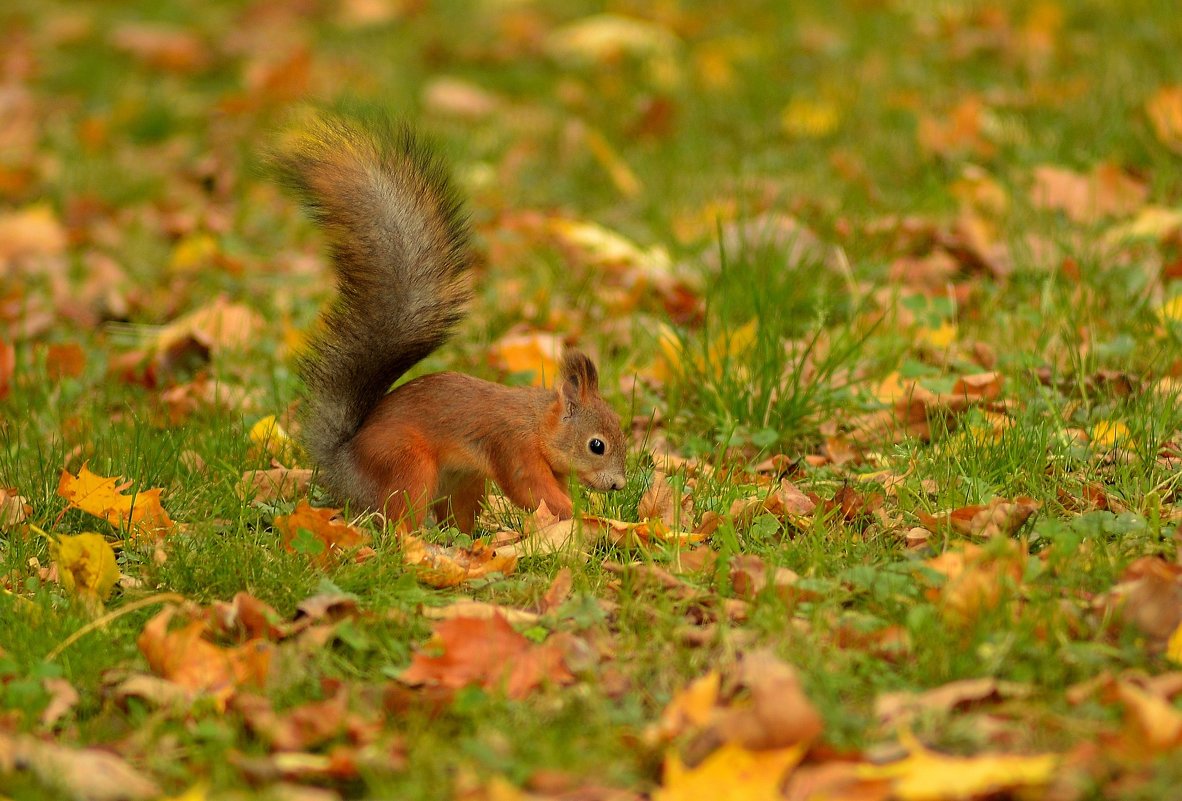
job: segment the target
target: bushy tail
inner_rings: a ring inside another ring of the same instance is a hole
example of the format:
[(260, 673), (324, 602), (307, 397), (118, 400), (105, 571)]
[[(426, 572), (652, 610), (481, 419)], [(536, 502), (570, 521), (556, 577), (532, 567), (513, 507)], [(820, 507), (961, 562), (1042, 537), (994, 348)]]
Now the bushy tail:
[(320, 115), (291, 128), (270, 158), (281, 181), (295, 192), (328, 240), (338, 291), (338, 299), (326, 310), (298, 368), (308, 391), (304, 441), (330, 486), (349, 483), (350, 468), (346, 447), (369, 413), (397, 379), (443, 343), (464, 315), (471, 296), (468, 220), (440, 162), (408, 127), (381, 121)]

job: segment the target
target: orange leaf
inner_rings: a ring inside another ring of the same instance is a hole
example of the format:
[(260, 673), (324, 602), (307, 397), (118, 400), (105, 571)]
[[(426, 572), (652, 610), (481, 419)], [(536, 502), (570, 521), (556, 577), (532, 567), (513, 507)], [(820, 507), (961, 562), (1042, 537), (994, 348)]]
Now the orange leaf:
[(169, 632), (169, 624), (177, 609), (169, 606), (152, 618), (145, 626), (137, 641), (137, 645), (154, 673), (190, 691), (212, 694), (221, 708), (240, 686), (245, 684), (264, 685), (269, 672), (273, 645), (263, 640), (252, 640), (236, 648), (222, 648), (203, 638), (209, 629), (204, 621), (194, 620), (175, 630)]
[(1182, 155), (1182, 85), (1161, 87), (1146, 103), (1146, 110), (1157, 138), (1164, 146)]
[(509, 698), (520, 699), (547, 681), (562, 684), (571, 683), (575, 678), (566, 667), (561, 649), (555, 644), (535, 644), (516, 632), (504, 618), (498, 615), (487, 619), (473, 618), (456, 618), (443, 621), (436, 628), (427, 648), (438, 651), (438, 655), (430, 655), (427, 650), (417, 650), (410, 666), (401, 676), (401, 680), (412, 685), (431, 685), (454, 689), (475, 685), (490, 690), (503, 690)]
[(542, 386), (552, 384), (558, 375), (559, 363), (564, 346), (561, 337), (545, 332), (534, 331), (511, 334), (503, 337), (489, 348), (489, 359), (498, 369), (511, 373), (523, 373), (531, 375), (531, 383), (535, 386)]
[[(291, 515), (277, 516), (273, 519), (273, 525), (282, 535), (282, 542), (288, 552), (307, 552), (314, 562), (321, 566), (327, 566), (345, 550), (369, 542), (369, 535), (348, 523), (341, 518), (339, 509), (311, 507), (307, 500), (301, 500)], [(303, 531), (309, 532), (319, 544), (305, 540), (300, 536)]]
[(128, 528), (133, 535), (161, 538), (170, 533), (174, 525), (160, 501), (161, 489), (144, 490), (132, 495), (123, 495), (122, 491), (128, 487), (130, 482), (120, 485), (117, 478), (100, 476), (91, 472), (84, 464), (76, 477), (63, 469), (59, 482), (58, 495), (66, 499), (71, 506), (103, 519), (116, 526)]

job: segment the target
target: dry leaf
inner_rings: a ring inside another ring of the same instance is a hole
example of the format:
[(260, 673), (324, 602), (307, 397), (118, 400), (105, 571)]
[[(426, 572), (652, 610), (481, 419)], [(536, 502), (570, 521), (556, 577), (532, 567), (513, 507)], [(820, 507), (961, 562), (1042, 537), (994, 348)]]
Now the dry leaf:
[(107, 751), (96, 749), (73, 749), (53, 742), (43, 741), (27, 735), (13, 735), (0, 731), (0, 775), (9, 774), (17, 770), (30, 771), (42, 784), (54, 787), (78, 801), (135, 801), (160, 798), (161, 790), (153, 781), (119, 757)]
[(951, 682), (920, 693), (902, 691), (881, 694), (875, 701), (875, 713), (882, 726), (907, 726), (918, 715), (925, 712), (936, 712), (944, 714), (992, 699), (1026, 695), (1031, 691), (1028, 686), (996, 680), (992, 676)]
[(21, 523), (31, 515), (32, 507), (27, 502), (25, 498), (18, 494), (15, 489), (0, 487), (0, 529), (13, 527)]
[(187, 347), (187, 343), (194, 343), (206, 352), (212, 354), (228, 350), (239, 350), (248, 348), (256, 343), (259, 335), (266, 329), (266, 322), (258, 313), (243, 304), (233, 303), (221, 298), (206, 306), (184, 315), (162, 329), (156, 337), (154, 348), (157, 353), (173, 352)]
[(40, 716), (40, 723), (47, 728), (52, 728), (61, 718), (78, 704), (80, 697), (77, 691), (69, 681), (63, 678), (46, 678), (42, 680), (42, 685), (51, 698)]
[(1182, 86), (1166, 86), (1160, 88), (1146, 102), (1146, 111), (1158, 140), (1168, 148), (1182, 155)]
[(1154, 556), (1137, 558), (1122, 574), (1121, 580), (1108, 595), (1108, 604), (1116, 607), (1121, 618), (1127, 623), (1135, 626), (1150, 638), (1155, 647), (1163, 648), (1182, 623), (1182, 566)]
[(1093, 223), (1107, 217), (1128, 215), (1138, 210), (1144, 204), (1149, 191), (1143, 183), (1130, 177), (1116, 165), (1100, 164), (1086, 175), (1062, 168), (1044, 165), (1035, 168), (1032, 198), (1035, 206), (1043, 209), (1063, 211), (1071, 220), (1083, 224)]
[(415, 575), (420, 582), (436, 588), (452, 587), (471, 580), (485, 577), (491, 573), (510, 574), (516, 569), (517, 555), (504, 549), (495, 549), (480, 541), (475, 542), (470, 548), (448, 547), (433, 544), (411, 535), (405, 535), (402, 539), (403, 557), (404, 563), (415, 568)]
[(983, 611), (996, 608), (1002, 601), (1007, 585), (1018, 586), (1024, 573), (1026, 558), (1025, 548), (1019, 542), (1002, 540), (997, 543), (1005, 547), (991, 546), (989, 550), (969, 543), (960, 549), (950, 550), (927, 561), (924, 565), (948, 578), (941, 588), (928, 591), (928, 598), (938, 602), (947, 619), (954, 624), (964, 624), (976, 619)]
[(261, 503), (290, 499), (304, 495), (310, 487), (313, 471), (309, 469), (277, 467), (271, 469), (248, 471), (244, 473), (235, 488), (236, 495), (241, 499)]
[(79, 470), (77, 478), (63, 469), (57, 492), (73, 507), (103, 519), (118, 527), (126, 527), (136, 536), (147, 536), (159, 539), (171, 532), (174, 525), (160, 502), (161, 489), (142, 490), (132, 496), (120, 494), (129, 486), (130, 482), (120, 485), (117, 478), (103, 477), (90, 472), (84, 464)]
[(169, 625), (177, 610), (172, 606), (168, 606), (148, 621), (137, 640), (137, 645), (154, 673), (190, 691), (210, 694), (222, 709), (239, 687), (248, 684), (263, 687), (268, 677), (274, 647), (268, 642), (256, 639), (234, 648), (223, 648), (203, 638), (209, 628), (203, 620), (191, 620), (178, 629), (170, 631)]
[(447, 620), (459, 618), (488, 619), (495, 617), (502, 617), (512, 625), (535, 625), (542, 619), (540, 615), (529, 611), (507, 607), (487, 602), (463, 599), (444, 606), (422, 606), (419, 613), (425, 618), (432, 620)]
[(444, 621), (435, 628), (433, 635), (424, 648), (416, 651), (411, 664), (400, 677), (403, 682), (413, 685), (425, 684), (453, 689), (474, 685), (493, 691), (503, 691), (509, 698), (521, 699), (546, 682), (565, 684), (573, 681), (574, 677), (565, 666), (562, 650), (555, 644), (536, 644), (517, 633), (502, 616), (487, 618), (458, 618)]
[(540, 387), (552, 385), (559, 373), (559, 363), (565, 346), (562, 338), (554, 334), (537, 331), (522, 333), (511, 333), (501, 338), (489, 347), (489, 358), (494, 367), (507, 373), (531, 375), (531, 385)]
[[(302, 552), (308, 554), (313, 562), (323, 567), (331, 564), (347, 550), (365, 544), (369, 541), (369, 535), (344, 520), (340, 515), (341, 510), (329, 508), (314, 508), (305, 500), (301, 500), (290, 515), (275, 516), (272, 524), (281, 534), (284, 547), (288, 552)], [(301, 536), (301, 532), (308, 532), (315, 541), (310, 541)]]
[(946, 526), (961, 535), (984, 538), (1007, 537), (1017, 532), (1042, 504), (1030, 498), (1021, 497), (1011, 500), (994, 498), (987, 504), (964, 507), (935, 516), (919, 511), (918, 516), (927, 529), (934, 531)]
[(192, 32), (181, 28), (163, 24), (135, 23), (121, 23), (111, 34), (111, 42), (115, 48), (136, 58), (146, 66), (153, 69), (181, 73), (192, 73), (202, 69), (211, 61), (208, 46)]

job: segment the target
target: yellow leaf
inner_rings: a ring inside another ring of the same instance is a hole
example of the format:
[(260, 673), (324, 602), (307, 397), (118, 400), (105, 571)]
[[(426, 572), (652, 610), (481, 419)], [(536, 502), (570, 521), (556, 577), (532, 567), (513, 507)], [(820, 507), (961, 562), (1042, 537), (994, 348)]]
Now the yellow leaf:
[(785, 132), (791, 136), (801, 138), (822, 138), (834, 132), (838, 127), (840, 120), (840, 112), (836, 105), (828, 101), (797, 98), (791, 101), (781, 114), (781, 125)]
[(1117, 446), (1128, 447), (1131, 443), (1131, 433), (1128, 427), (1123, 422), (1117, 421), (1101, 420), (1092, 427), (1090, 434), (1092, 444), (1098, 448), (1107, 450)]
[(958, 331), (956, 325), (949, 322), (945, 322), (935, 328), (921, 326), (917, 332), (917, 337), (920, 342), (937, 351), (943, 351), (948, 349), (956, 339)]
[(907, 757), (897, 762), (881, 766), (865, 765), (857, 773), (863, 779), (892, 779), (892, 798), (902, 801), (946, 801), (950, 799), (969, 799), (1042, 787), (1050, 782), (1058, 762), (1058, 756), (1051, 754), (1033, 756), (988, 754), (971, 757), (950, 756), (927, 750), (910, 736), (904, 741), (910, 752)]
[(1158, 315), (1163, 323), (1182, 323), (1182, 295), (1178, 295), (1165, 302), (1158, 309)]
[(249, 431), (249, 440), (258, 448), (279, 458), (284, 458), (289, 454), (294, 446), (294, 442), (277, 420), (274, 415), (268, 415), (255, 422)]
[(803, 744), (781, 749), (750, 751), (738, 745), (729, 743), (720, 747), (694, 768), (687, 768), (676, 754), (671, 752), (666, 756), (663, 786), (653, 793), (653, 801), (697, 801), (704, 798), (713, 801), (776, 801), (781, 798), (779, 789), (786, 775), (800, 762), (805, 750)]
[(106, 601), (119, 577), (119, 573), (114, 552), (110, 544), (98, 533), (85, 533), (76, 536), (62, 535), (52, 539), (49, 547), (51, 555), (57, 565), (60, 582), (65, 587), (81, 595), (92, 597)]
[(71, 506), (103, 519), (116, 526), (126, 526), (136, 535), (162, 537), (171, 531), (173, 523), (159, 501), (162, 489), (143, 490), (131, 496), (121, 494), (131, 482), (119, 486), (117, 478), (98, 476), (83, 466), (76, 477), (64, 469), (59, 480), (58, 495), (66, 499)]
[(214, 237), (205, 232), (198, 232), (186, 236), (177, 242), (172, 251), (169, 263), (169, 269), (174, 272), (194, 272), (211, 266), (218, 252), (218, 245)]
[(471, 548), (446, 547), (433, 544), (411, 535), (405, 535), (402, 540), (404, 563), (417, 567), (415, 575), (420, 582), (439, 589), (456, 586), (465, 582), (484, 577), (493, 572), (508, 575), (515, 570), (517, 559), (516, 554), (495, 549), (478, 540)]
[(1168, 639), (1166, 655), (1169, 660), (1177, 664), (1182, 665), (1182, 624), (1181, 622)]

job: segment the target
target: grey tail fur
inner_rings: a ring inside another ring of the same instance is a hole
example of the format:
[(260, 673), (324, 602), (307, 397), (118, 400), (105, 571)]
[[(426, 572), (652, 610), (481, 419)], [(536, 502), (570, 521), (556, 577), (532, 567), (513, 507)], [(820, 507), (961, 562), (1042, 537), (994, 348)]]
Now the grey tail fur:
[(469, 224), (442, 164), (408, 126), (382, 121), (320, 115), (291, 129), (270, 157), (279, 179), (297, 195), (327, 238), (339, 297), (326, 309), (297, 369), (307, 388), (304, 441), (330, 488), (348, 497), (363, 496), (347, 447), (361, 425), (396, 380), (446, 341), (455, 325), (463, 318), (472, 294), (470, 283), (471, 252)]

